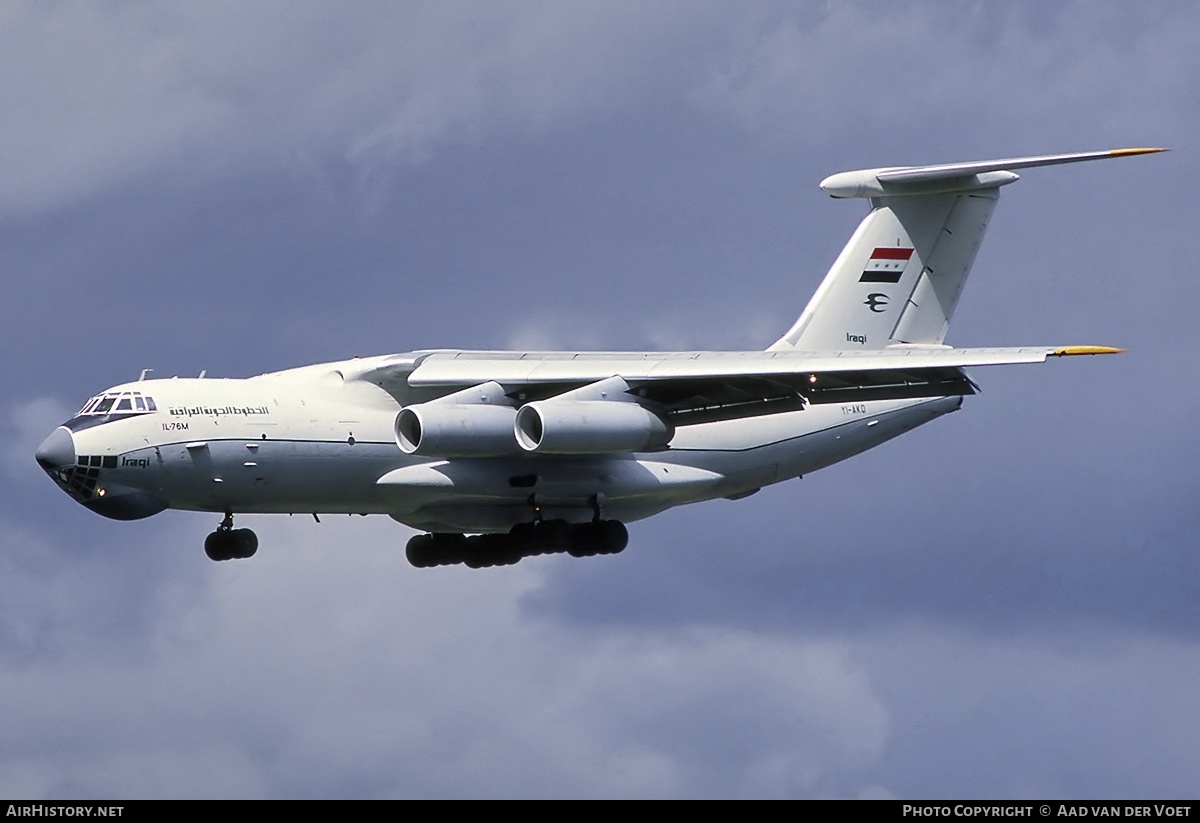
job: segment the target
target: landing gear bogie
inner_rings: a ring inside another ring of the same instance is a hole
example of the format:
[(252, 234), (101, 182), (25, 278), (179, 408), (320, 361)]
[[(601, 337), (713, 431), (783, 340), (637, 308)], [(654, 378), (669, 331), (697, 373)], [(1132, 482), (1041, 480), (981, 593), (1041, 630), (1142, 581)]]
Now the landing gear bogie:
[(224, 561), (234, 559), (248, 559), (256, 553), (258, 546), (258, 538), (251, 529), (233, 529), (233, 515), (227, 512), (218, 528), (206, 537), (204, 548), (207, 556), (213, 561)]
[(525, 557), (565, 552), (577, 557), (620, 553), (628, 544), (628, 532), (624, 524), (615, 520), (595, 520), (589, 523), (569, 524), (564, 520), (519, 523), (506, 534), (486, 534), (467, 537), (460, 534), (426, 534), (414, 536), (407, 544), (406, 555), (411, 564), (419, 568), (460, 564), (473, 568), (480, 568), (515, 564)]
[(205, 551), (208, 557), (215, 561), (222, 561), (234, 559), (248, 559), (256, 553), (258, 546), (258, 540), (256, 535), (251, 529), (230, 529), (223, 531), (219, 530), (209, 534), (205, 541)]

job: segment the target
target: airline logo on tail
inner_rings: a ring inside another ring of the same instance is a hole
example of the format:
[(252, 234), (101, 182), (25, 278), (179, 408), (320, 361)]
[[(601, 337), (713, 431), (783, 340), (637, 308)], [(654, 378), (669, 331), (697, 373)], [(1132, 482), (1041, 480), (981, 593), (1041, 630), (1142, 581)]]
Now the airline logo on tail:
[(866, 283), (886, 283), (893, 284), (898, 283), (909, 260), (913, 253), (913, 248), (875, 248), (861, 275), (859, 282)]
[(889, 301), (887, 294), (877, 292), (868, 295), (864, 303), (872, 312), (881, 313), (885, 311)]

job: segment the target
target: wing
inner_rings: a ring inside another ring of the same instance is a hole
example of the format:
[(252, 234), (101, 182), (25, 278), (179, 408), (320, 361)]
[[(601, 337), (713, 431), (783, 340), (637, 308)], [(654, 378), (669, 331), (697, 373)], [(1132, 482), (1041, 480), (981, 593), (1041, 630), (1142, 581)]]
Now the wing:
[(1051, 357), (1117, 353), (1120, 349), (1097, 346), (1002, 348), (897, 347), (880, 350), (833, 352), (761, 351), (739, 352), (501, 352), (445, 351), (419, 352), (386, 359), (361, 376), (391, 392), (403, 406), (415, 396), (435, 398), (460, 393), (482, 384), (497, 384), (513, 406), (568, 395), (578, 397), (587, 387), (615, 377), (621, 379), (622, 401), (633, 401), (676, 426), (797, 410), (811, 404), (975, 394), (975, 386), (962, 370), (967, 367), (1044, 362)]

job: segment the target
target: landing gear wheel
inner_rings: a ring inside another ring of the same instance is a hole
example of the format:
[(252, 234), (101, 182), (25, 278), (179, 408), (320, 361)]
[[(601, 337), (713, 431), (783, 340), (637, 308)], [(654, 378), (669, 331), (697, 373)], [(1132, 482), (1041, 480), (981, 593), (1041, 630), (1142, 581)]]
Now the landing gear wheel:
[(541, 553), (557, 553), (569, 550), (572, 543), (572, 530), (567, 521), (558, 519), (544, 521), (537, 525), (537, 536), (534, 542)]
[(433, 547), (433, 537), (426, 534), (412, 537), (406, 544), (406, 557), (412, 566), (419, 568), (430, 567), (434, 565), (433, 558), (435, 553)]
[(603, 554), (616, 554), (624, 549), (628, 542), (628, 532), (624, 524), (616, 520), (601, 520), (571, 526), (569, 553), (574, 557), (580, 558)]
[(531, 522), (519, 523), (512, 527), (509, 533), (509, 538), (514, 546), (526, 556), (542, 555), (545, 551), (539, 542), (539, 528), (537, 524)]
[(437, 533), (413, 536), (408, 542), (406, 548), (406, 557), (414, 567), (423, 568), (463, 563), (467, 556), (467, 538), (457, 533)]
[(247, 559), (251, 557), (256, 553), (258, 546), (258, 540), (256, 535), (251, 529), (239, 529), (230, 531), (229, 535), (233, 540), (233, 557), (239, 559)]
[(572, 525), (570, 529), (568, 553), (573, 557), (580, 558), (588, 557), (599, 553), (599, 535), (595, 523), (581, 523)]
[(206, 555), (213, 561), (222, 561), (228, 559), (226, 545), (228, 543), (227, 536), (227, 532), (216, 531), (206, 536), (204, 547)]
[(468, 538), (466, 542), (464, 563), (470, 568), (475, 569), (483, 568), (495, 565), (493, 556), (483, 535), (475, 535)]
[(232, 529), (233, 518), (231, 513), (226, 513), (225, 517), (215, 531), (206, 536), (204, 548), (206, 555), (213, 561), (224, 561), (232, 559), (248, 559), (256, 553), (258, 546), (258, 538), (251, 529)]
[(431, 535), (434, 558), (432, 565), (452, 565), (461, 563), (465, 560), (466, 538), (460, 533), (436, 533)]
[(511, 565), (520, 561), (525, 555), (521, 545), (508, 534), (482, 534), (466, 538), (464, 550), (464, 561), (467, 566), (474, 569), (504, 565)]
[(601, 554), (618, 554), (628, 546), (628, 531), (625, 525), (617, 520), (604, 520), (596, 524), (601, 548)]

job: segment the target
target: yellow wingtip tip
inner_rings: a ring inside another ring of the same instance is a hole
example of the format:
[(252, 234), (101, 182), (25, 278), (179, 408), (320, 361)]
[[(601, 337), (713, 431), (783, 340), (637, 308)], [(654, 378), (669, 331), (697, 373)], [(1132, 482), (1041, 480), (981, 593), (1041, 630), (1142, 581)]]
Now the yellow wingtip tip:
[(1135, 148), (1114, 149), (1110, 153), (1111, 157), (1129, 156), (1170, 151), (1170, 148), (1156, 147), (1139, 147)]
[(1052, 354), (1059, 357), (1066, 356), (1112, 354), (1125, 353), (1124, 349), (1106, 346), (1088, 346), (1067, 346), (1056, 349)]

